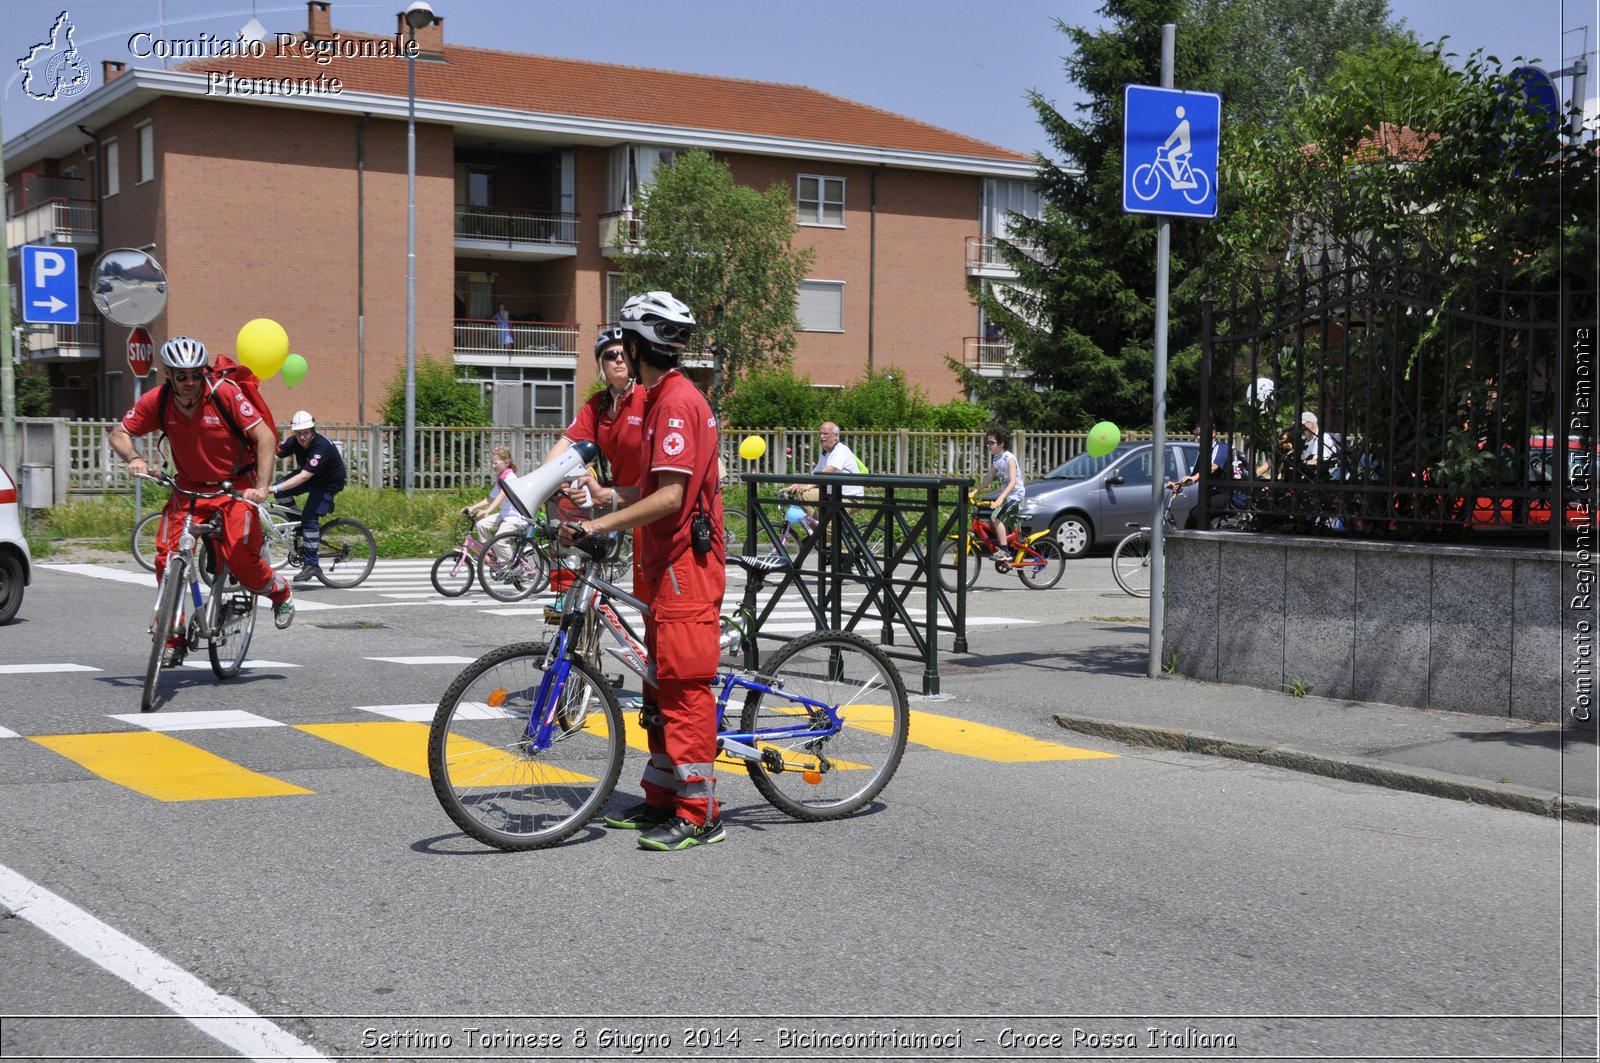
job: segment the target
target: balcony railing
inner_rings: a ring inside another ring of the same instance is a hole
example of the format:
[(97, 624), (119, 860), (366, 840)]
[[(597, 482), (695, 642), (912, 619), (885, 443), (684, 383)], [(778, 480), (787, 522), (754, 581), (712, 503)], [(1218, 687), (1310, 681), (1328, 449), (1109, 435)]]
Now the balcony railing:
[(575, 324), (555, 323), (512, 322), (503, 326), (495, 320), (469, 319), (455, 319), (455, 355), (577, 355), (579, 330)]
[(464, 239), (570, 247), (576, 247), (578, 214), (534, 211), (474, 206), (457, 206), (455, 216), (455, 235), (457, 239)]
[(60, 197), (44, 201), (8, 219), (6, 225), (7, 246), (13, 248), (26, 244), (98, 244), (99, 207), (95, 201)]
[(977, 370), (992, 370), (999, 369), (1013, 371), (1019, 368), (1014, 359), (1014, 345), (1007, 342), (985, 340), (980, 337), (965, 337), (964, 342), (964, 362), (967, 368)]
[(101, 353), (101, 321), (97, 318), (87, 318), (75, 325), (52, 325), (30, 326), (30, 330), (24, 333), (26, 347), (30, 357), (45, 358), (63, 357), (68, 358), (98, 358)]
[(640, 225), (636, 214), (630, 210), (606, 213), (600, 216), (600, 227), (599, 244), (602, 249), (624, 249), (638, 246), (640, 239)]
[[(1000, 241), (992, 237), (970, 236), (966, 238), (966, 270), (970, 275), (1003, 273), (1015, 276), (1016, 270), (1002, 257)], [(1040, 249), (1018, 244), (1018, 249), (1035, 260), (1043, 260), (1043, 254)]]

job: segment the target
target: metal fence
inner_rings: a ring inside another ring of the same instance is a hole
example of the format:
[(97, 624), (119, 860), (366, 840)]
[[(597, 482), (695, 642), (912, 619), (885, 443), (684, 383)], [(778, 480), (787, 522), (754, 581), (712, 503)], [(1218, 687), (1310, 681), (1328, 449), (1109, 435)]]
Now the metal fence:
[(1595, 277), (1563, 274), (1538, 287), (1517, 286), (1504, 274), (1466, 285), (1423, 256), (1388, 253), (1349, 263), (1322, 259), (1217, 308), (1205, 306), (1201, 417), (1245, 454), (1252, 528), (1375, 538), (1448, 539), (1510, 532), (1544, 538), (1559, 549), (1564, 529), (1586, 525), (1594, 516), (1593, 338), (1597, 320)]
[[(489, 480), (489, 455), (496, 445), (508, 446), (521, 470), (537, 464), (560, 437), (561, 429), (524, 426), (462, 427), (416, 427), (416, 487), (424, 490), (480, 488)], [(23, 462), (55, 466), (66, 461), (66, 471), (56, 468), (57, 496), (125, 491), (132, 488), (124, 467), (111, 451), (106, 434), (110, 421), (22, 419)], [(896, 431), (844, 431), (843, 439), (873, 475), (979, 477), (988, 468), (982, 432)], [(745, 472), (800, 476), (810, 472), (819, 457), (817, 429), (728, 429), (722, 435), (722, 457), (731, 477)], [(375, 424), (322, 424), (317, 428), (341, 448), (352, 484), (373, 487), (400, 487), (401, 427)], [(1086, 432), (1017, 432), (1014, 446), (1027, 477), (1037, 478), (1084, 450)], [(750, 434), (765, 442), (765, 454), (751, 462), (739, 457), (740, 443)], [(1149, 432), (1128, 432), (1125, 439), (1148, 440)], [(12, 467), (20, 463), (0, 454), (0, 461)], [(140, 443), (147, 452), (155, 441), (147, 438)], [(280, 438), (288, 426), (279, 425)]]

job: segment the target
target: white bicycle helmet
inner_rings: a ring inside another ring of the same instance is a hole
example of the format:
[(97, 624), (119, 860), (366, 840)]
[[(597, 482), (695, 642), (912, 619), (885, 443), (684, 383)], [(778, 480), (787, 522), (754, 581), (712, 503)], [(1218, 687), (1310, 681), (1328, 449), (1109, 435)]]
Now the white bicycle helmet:
[(184, 336), (170, 338), (162, 347), (160, 354), (163, 363), (169, 367), (179, 369), (191, 369), (205, 367), (208, 359), (206, 348), (199, 340)]
[(610, 327), (600, 330), (597, 336), (594, 349), (597, 359), (605, 347), (623, 342), (624, 333), (620, 327)]
[(623, 306), (620, 315), (621, 327), (639, 334), (651, 347), (674, 353), (683, 349), (694, 333), (696, 322), (689, 307), (669, 293), (662, 291), (652, 291), (630, 298)]
[(294, 413), (290, 423), (290, 431), (299, 431), (315, 428), (315, 422), (310, 412), (305, 410), (299, 410)]

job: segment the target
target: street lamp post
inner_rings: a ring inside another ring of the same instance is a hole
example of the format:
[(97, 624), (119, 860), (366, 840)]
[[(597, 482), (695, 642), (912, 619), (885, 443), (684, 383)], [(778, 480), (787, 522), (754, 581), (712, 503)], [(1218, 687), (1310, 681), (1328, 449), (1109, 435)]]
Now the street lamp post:
[(406, 336), (406, 365), (402, 473), (404, 490), (409, 493), (415, 489), (415, 445), (416, 255), (416, 211), (415, 188), (416, 165), (415, 128), (415, 95), (416, 31), (432, 24), (435, 16), (429, 4), (421, 0), (415, 0), (406, 9), (403, 16), (408, 32), (407, 217)]

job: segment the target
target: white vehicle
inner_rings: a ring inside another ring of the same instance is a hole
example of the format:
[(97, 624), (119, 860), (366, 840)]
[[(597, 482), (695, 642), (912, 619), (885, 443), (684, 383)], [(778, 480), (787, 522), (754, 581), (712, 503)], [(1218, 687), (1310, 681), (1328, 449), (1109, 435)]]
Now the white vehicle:
[(0, 624), (10, 623), (21, 606), (25, 587), (31, 582), (31, 554), (21, 528), (17, 483), (4, 468), (0, 466)]

